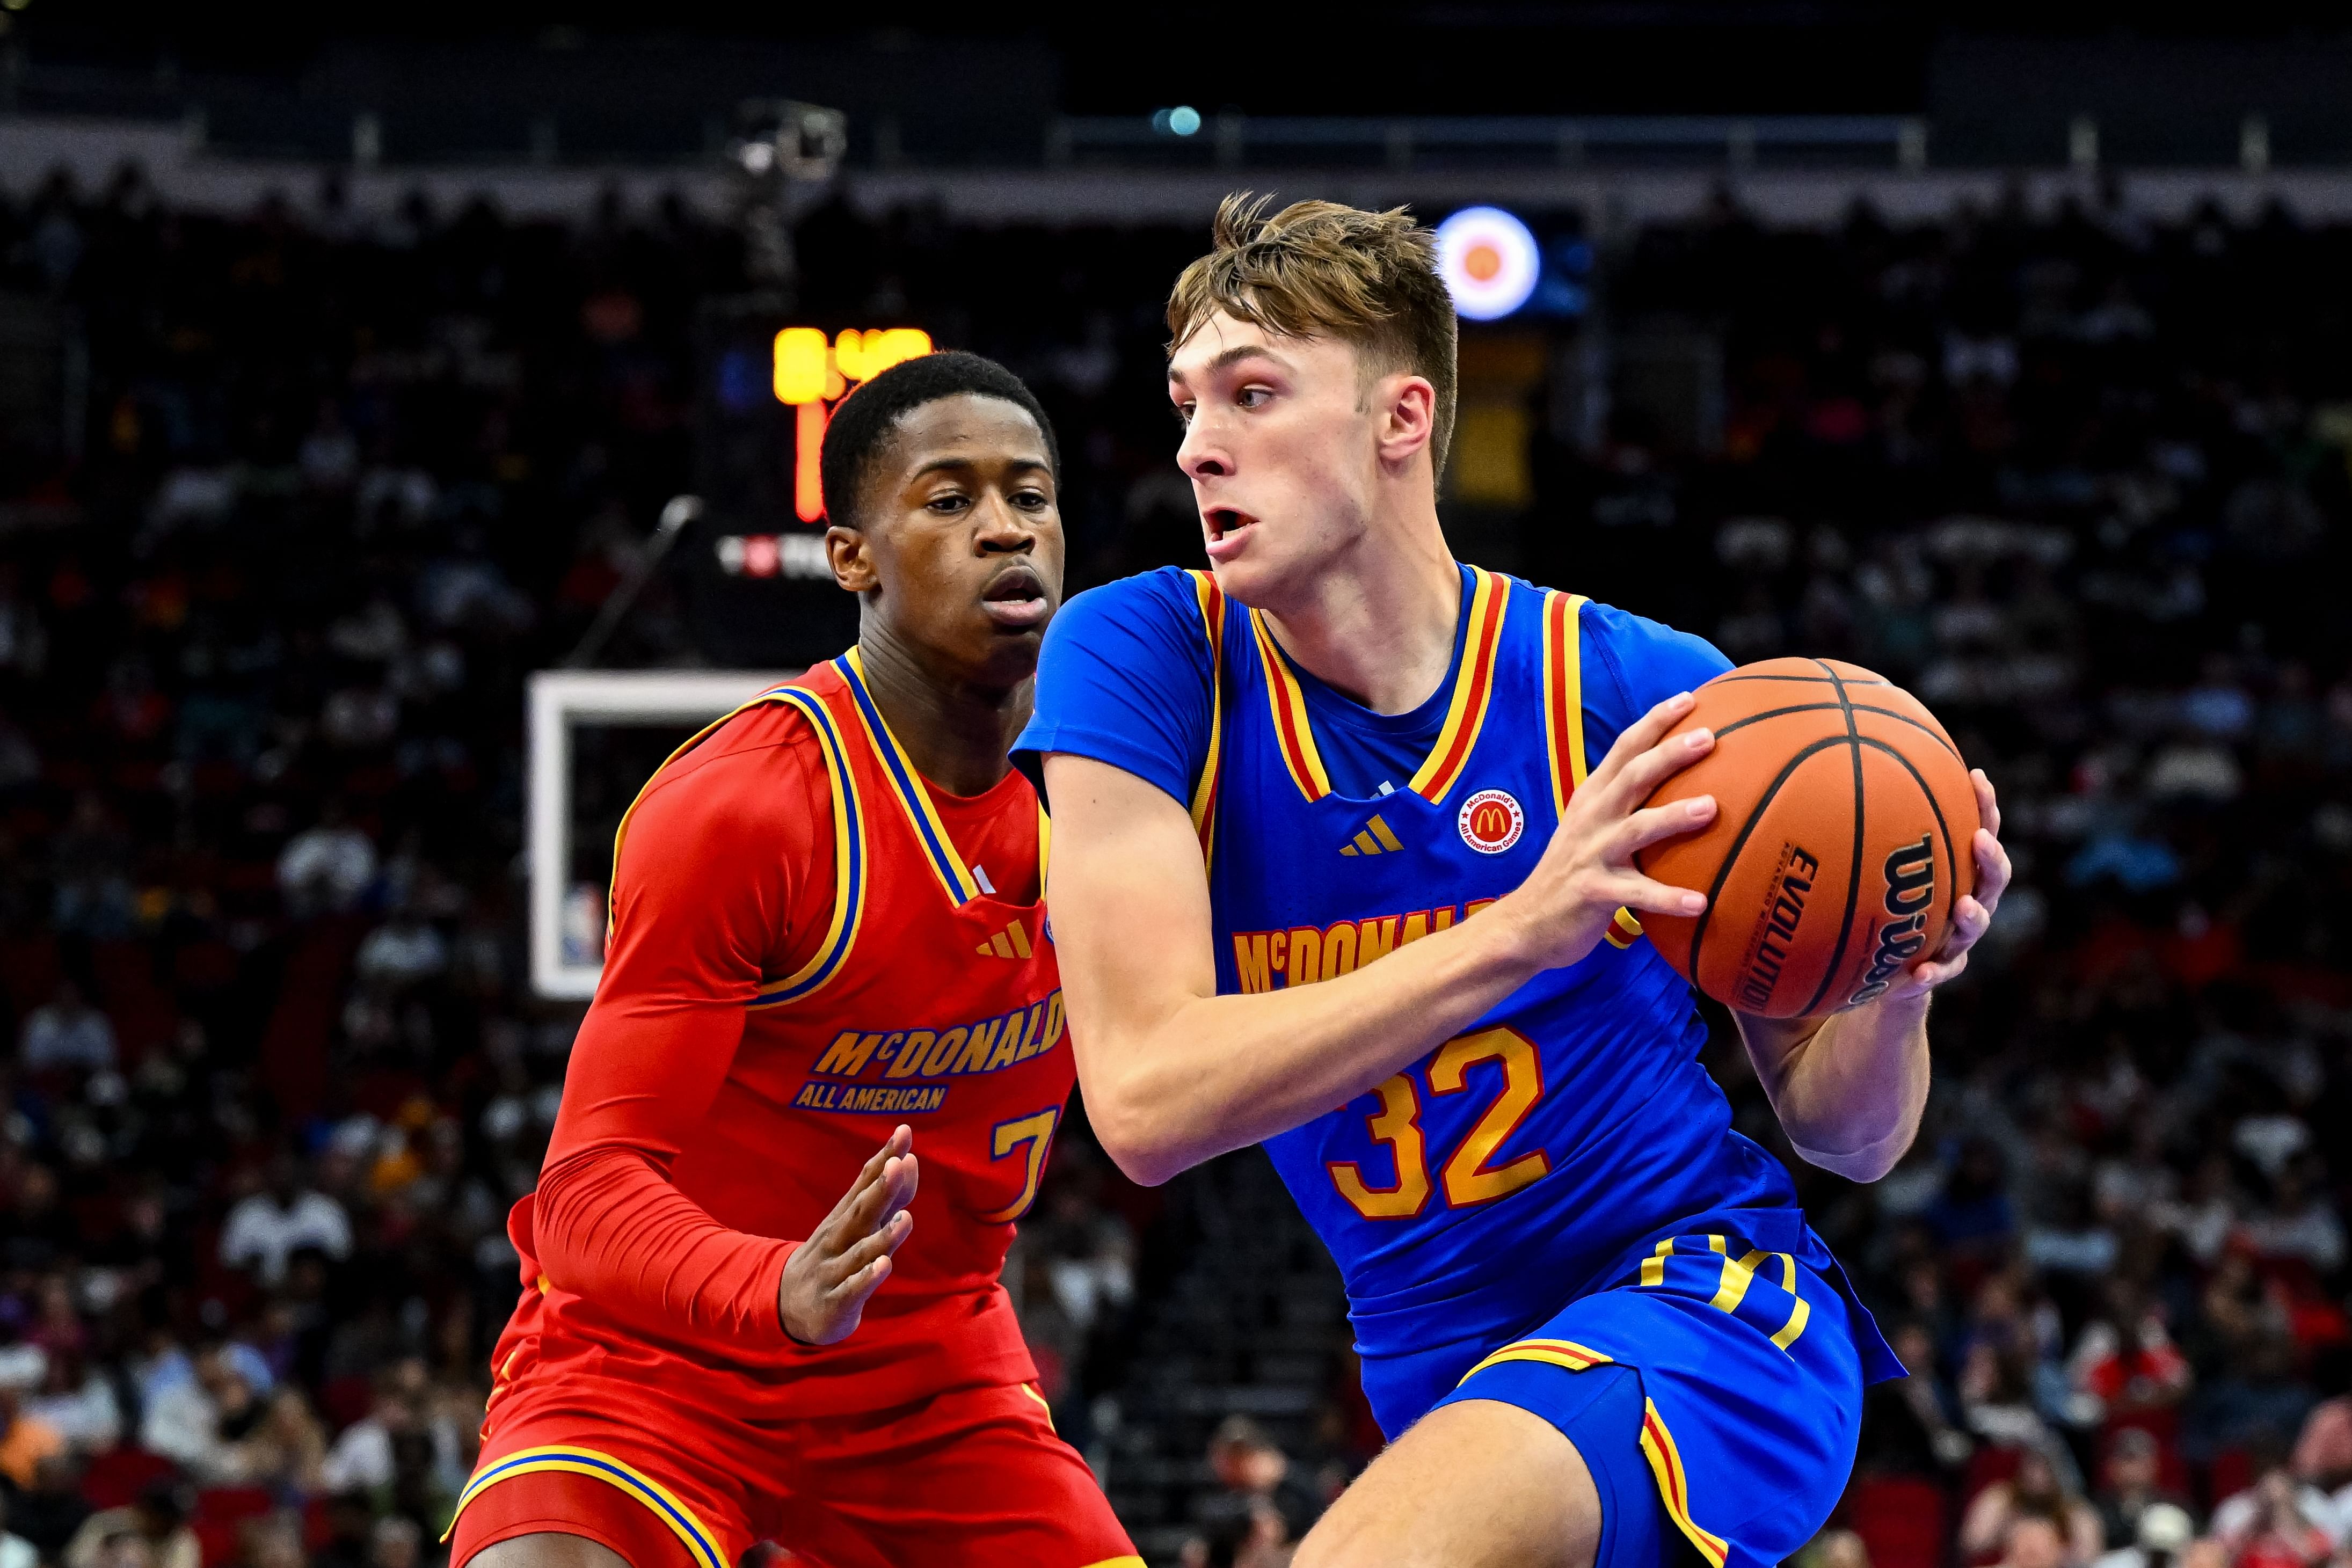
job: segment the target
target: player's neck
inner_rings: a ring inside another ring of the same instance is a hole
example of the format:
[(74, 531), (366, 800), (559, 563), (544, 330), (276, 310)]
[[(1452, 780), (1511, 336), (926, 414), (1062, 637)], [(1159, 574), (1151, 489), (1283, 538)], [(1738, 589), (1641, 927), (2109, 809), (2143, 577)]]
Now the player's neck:
[(1460, 570), (1447, 548), (1432, 497), (1368, 530), (1338, 559), (1318, 572), (1299, 597), (1266, 612), (1284, 652), (1325, 684), (1384, 716), (1410, 712), (1436, 693), (1451, 668), (1461, 605)]
[(953, 673), (929, 667), (919, 651), (871, 622), (862, 628), (858, 645), (865, 681), (891, 731), (920, 775), (937, 788), (958, 796), (981, 795), (1000, 782), (1010, 769), (1009, 751), (1032, 711), (1034, 675), (1009, 686), (984, 685)]

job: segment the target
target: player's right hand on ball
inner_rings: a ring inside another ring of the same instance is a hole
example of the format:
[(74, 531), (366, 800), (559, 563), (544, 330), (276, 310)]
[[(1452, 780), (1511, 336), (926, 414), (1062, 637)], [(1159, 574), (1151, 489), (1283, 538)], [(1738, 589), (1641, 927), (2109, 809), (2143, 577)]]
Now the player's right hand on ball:
[(1600, 942), (1620, 906), (1639, 913), (1696, 915), (1706, 907), (1705, 894), (1664, 884), (1643, 874), (1634, 864), (1635, 852), (1653, 842), (1702, 829), (1714, 820), (1717, 809), (1713, 796), (1699, 796), (1646, 810), (1640, 807), (1660, 782), (1708, 754), (1715, 743), (1712, 732), (1702, 729), (1668, 738), (1668, 733), (1690, 713), (1695, 698), (1687, 692), (1664, 700), (1622, 733), (1603, 760), (1572, 793), (1554, 836), (1533, 874), (1487, 915), (1509, 909), (1542, 967), (1566, 967), (1581, 959)]
[(784, 1330), (794, 1341), (819, 1345), (839, 1343), (857, 1328), (865, 1305), (892, 1270), (891, 1257), (911, 1232), (914, 1218), (908, 1209), (918, 1188), (919, 1166), (911, 1149), (911, 1130), (902, 1124), (866, 1164), (846, 1194), (785, 1262), (780, 1285), (779, 1308)]

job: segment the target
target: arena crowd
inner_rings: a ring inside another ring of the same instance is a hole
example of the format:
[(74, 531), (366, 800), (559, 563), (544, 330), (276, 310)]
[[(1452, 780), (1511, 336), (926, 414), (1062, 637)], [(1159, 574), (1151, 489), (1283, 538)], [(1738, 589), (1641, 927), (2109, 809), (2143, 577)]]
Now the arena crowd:
[[(172, 211), (130, 170), (101, 191), (62, 181), (0, 207), (0, 291), (72, 334), (80, 380), (63, 435), (18, 423), (0, 470), (0, 986), (15, 1050), (0, 1077), (0, 1568), (410, 1568), (429, 1563), (476, 1446), (490, 1343), (518, 1289), (504, 1213), (534, 1183), (578, 1011), (530, 999), (520, 932), (521, 679), (571, 647), (690, 471), (697, 301), (744, 286), (739, 240), (675, 204), (563, 228), (411, 203), (392, 221), (361, 222), (327, 188), (233, 219)], [(1721, 406), (1684, 432), (1643, 407), (1528, 406), (1532, 503), (1486, 533), (1494, 564), (1673, 621), (1743, 661), (1793, 651), (1851, 657), (1912, 686), (2000, 786), (2021, 879), (1969, 977), (1937, 1006), (1938, 1082), (1918, 1147), (1868, 1190), (1798, 1166), (1807, 1200), (1915, 1375), (1874, 1391), (1847, 1505), (1812, 1552), (1830, 1567), (2296, 1568), (2336, 1556), (2352, 1536), (2352, 1370), (2341, 1134), (2352, 1107), (2352, 694), (2340, 585), (2352, 579), (2352, 232), (2204, 213), (2168, 225), (2114, 207), (1767, 232), (1730, 204), (1607, 248), (1612, 323), (1681, 322), (1720, 353)], [(1213, 1173), (1144, 1193), (1072, 1133), (1010, 1274), (1062, 1425), (1097, 1457), (1148, 1551), (1192, 1562), (1273, 1564), (1373, 1446), (1339, 1326), (1310, 1361), (1317, 1405), (1289, 1420), (1152, 1424), (1137, 1347), (1185, 1339)], [(801, 225), (801, 309), (835, 326), (918, 321), (1030, 377), (1061, 424), (1074, 586), (1198, 554), (1160, 391), (1163, 289), (1202, 237), (1181, 229), (1006, 231), (834, 206)], [(676, 661), (690, 643), (676, 601), (656, 591), (615, 656)], [(1726, 1028), (1710, 1057), (1751, 1135), (1787, 1152)]]

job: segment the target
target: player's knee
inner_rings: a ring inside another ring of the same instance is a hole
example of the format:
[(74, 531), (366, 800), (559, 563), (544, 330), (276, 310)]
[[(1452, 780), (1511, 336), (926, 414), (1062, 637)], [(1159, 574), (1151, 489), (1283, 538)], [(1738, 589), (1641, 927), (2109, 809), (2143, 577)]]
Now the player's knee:
[(508, 1538), (479, 1550), (462, 1563), (452, 1562), (451, 1568), (647, 1568), (647, 1565), (633, 1565), (612, 1549), (583, 1537), (551, 1531)]

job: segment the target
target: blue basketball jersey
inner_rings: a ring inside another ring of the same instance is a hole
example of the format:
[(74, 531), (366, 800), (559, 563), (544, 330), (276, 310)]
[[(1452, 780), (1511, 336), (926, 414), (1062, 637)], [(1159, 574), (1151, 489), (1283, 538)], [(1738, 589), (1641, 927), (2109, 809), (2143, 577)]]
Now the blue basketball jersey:
[[(1220, 991), (1255, 992), (1332, 979), (1478, 913), (1528, 877), (1590, 764), (1584, 686), (1590, 664), (1642, 656), (1631, 617), (1475, 568), (1465, 568), (1463, 629), (1426, 750), (1396, 778), (1342, 792), (1325, 757), (1333, 694), (1291, 663), (1259, 614), (1223, 597), (1207, 573), (1155, 572), (1082, 596), (1049, 634), (1026, 751), (1087, 754), (1158, 782), (1189, 806), (1207, 862)], [(1529, 1333), (1578, 1296), (1629, 1276), (1678, 1236), (1723, 1232), (1804, 1263), (1852, 1296), (1827, 1249), (1805, 1223), (1786, 1170), (1730, 1126), (1729, 1106), (1697, 1061), (1706, 1033), (1687, 988), (1621, 911), (1606, 940), (1576, 965), (1542, 973), (1405, 1071), (1265, 1145), (1287, 1186), (1344, 1272), (1369, 1398), (1391, 1435), (1419, 1417), (1492, 1348)], [(1862, 1362), (1878, 1376), (1900, 1372), (1859, 1306), (1849, 1314)]]

